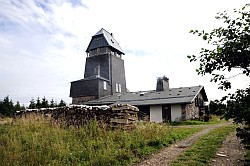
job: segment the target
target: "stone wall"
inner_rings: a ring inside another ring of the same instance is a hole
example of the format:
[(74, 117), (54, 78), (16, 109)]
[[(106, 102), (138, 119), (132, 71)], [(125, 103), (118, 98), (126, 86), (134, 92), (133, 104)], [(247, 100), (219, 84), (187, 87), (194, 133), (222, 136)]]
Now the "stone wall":
[(184, 113), (185, 111), (185, 116), (182, 117), (186, 120), (193, 119), (198, 119), (199, 117), (199, 108), (195, 106), (195, 105), (194, 101), (192, 104), (187, 104), (185, 105), (185, 109)]
[(87, 96), (83, 97), (73, 97), (72, 100), (72, 104), (79, 104), (90, 101), (95, 99), (95, 96)]
[(137, 115), (139, 111), (137, 107), (126, 104), (120, 105), (122, 104), (116, 104), (118, 105), (108, 106), (97, 106), (77, 105), (73, 105), (62, 107), (50, 108), (32, 109), (28, 109), (21, 111), (16, 112), (15, 116), (16, 118), (25, 117), (28, 115), (32, 114), (39, 115), (43, 115), (47, 117), (51, 117), (51, 118), (54, 122), (68, 126), (78, 126), (78, 127), (88, 123), (88, 122), (92, 120), (96, 120), (102, 124), (105, 124), (110, 127), (114, 128), (118, 128), (130, 129), (134, 127), (135, 127), (135, 123), (138, 119)]

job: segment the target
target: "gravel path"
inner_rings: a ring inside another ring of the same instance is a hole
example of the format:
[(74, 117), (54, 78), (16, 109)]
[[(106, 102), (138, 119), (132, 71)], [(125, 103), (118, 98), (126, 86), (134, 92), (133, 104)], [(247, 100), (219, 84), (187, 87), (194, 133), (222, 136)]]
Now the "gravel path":
[(246, 149), (245, 151), (244, 147), (237, 138), (235, 132), (234, 132), (228, 136), (223, 142), (222, 147), (218, 149), (216, 156), (216, 157), (212, 159), (212, 165), (215, 166), (242, 166), (245, 164), (244, 160), (244, 156), (246, 153)]
[(228, 123), (226, 123), (222, 124), (210, 125), (204, 126), (204, 129), (188, 138), (184, 140), (177, 142), (169, 147), (163, 149), (163, 150), (156, 154), (153, 154), (152, 156), (138, 164), (135, 166), (164, 166), (168, 165), (182, 153), (191, 145), (198, 139), (202, 136), (206, 134), (210, 131), (216, 128), (224, 125), (228, 125)]

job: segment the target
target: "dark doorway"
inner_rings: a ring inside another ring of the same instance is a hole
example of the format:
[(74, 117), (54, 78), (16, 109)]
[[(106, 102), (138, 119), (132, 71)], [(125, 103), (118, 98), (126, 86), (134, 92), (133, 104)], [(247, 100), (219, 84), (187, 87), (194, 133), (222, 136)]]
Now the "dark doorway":
[(143, 121), (149, 121), (150, 119), (150, 107), (148, 106), (137, 106), (139, 110), (138, 117), (139, 122), (140, 120)]
[(171, 122), (171, 105), (162, 105), (162, 115), (163, 121), (164, 123), (169, 122)]

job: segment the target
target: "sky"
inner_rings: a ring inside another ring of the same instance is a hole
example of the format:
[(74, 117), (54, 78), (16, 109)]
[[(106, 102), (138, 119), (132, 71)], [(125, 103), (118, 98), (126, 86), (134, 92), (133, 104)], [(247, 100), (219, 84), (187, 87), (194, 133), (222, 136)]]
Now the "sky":
[[(216, 13), (226, 10), (230, 12), (235, 8), (241, 8), (249, 1), (245, 0), (177, 0), (173, 1), (159, 0), (45, 0), (0, 0), (0, 100), (8, 95), (14, 102), (18, 101), (27, 105), (32, 98), (43, 97), (59, 101), (63, 99), (68, 103), (72, 102), (69, 94), (71, 81), (82, 79), (84, 75), (84, 71), (86, 55), (85, 51), (93, 35), (102, 28), (113, 34), (125, 53), (124, 57), (127, 87), (131, 91), (152, 90), (156, 88), (156, 78), (164, 75), (169, 78), (171, 88), (203, 85), (209, 100), (219, 99), (223, 96), (240, 88), (246, 88), (250, 83), (250, 79), (242, 76), (237, 77), (232, 79), (233, 87), (231, 91), (225, 92), (217, 89), (218, 84), (210, 82), (211, 76), (200, 77), (195, 71), (199, 64), (189, 62), (187, 55), (198, 55), (202, 47), (209, 47), (202, 39), (188, 32), (192, 29), (209, 31), (222, 25), (220, 21), (215, 19)], [(234, 75), (234, 71), (229, 74)]]

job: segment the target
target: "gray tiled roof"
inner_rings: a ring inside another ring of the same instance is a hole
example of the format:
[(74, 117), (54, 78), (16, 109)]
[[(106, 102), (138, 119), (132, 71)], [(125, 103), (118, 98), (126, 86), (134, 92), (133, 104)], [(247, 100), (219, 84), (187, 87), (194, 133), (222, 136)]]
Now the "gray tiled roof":
[[(105, 42), (106, 44), (102, 46), (110, 46), (118, 51), (123, 54), (124, 54), (124, 53), (119, 44), (109, 32), (102, 28), (101, 30), (97, 32), (93, 37), (92, 35), (92, 40), (91, 40), (92, 42), (93, 38), (97, 37), (95, 36), (103, 35), (104, 39), (105, 37), (106, 42)], [(90, 50), (94, 49), (96, 46), (90, 42), (90, 43), (86, 51), (88, 52)]]
[(164, 91), (144, 91), (134, 92), (118, 93), (114, 95), (105, 97), (95, 100), (89, 102), (89, 104), (106, 104), (121, 103), (135, 105), (152, 105), (167, 104), (171, 104), (192, 103), (197, 95), (200, 93), (202, 94), (204, 101), (208, 101), (205, 91), (203, 86), (194, 86), (192, 87), (188, 87), (172, 88), (168, 90)]

